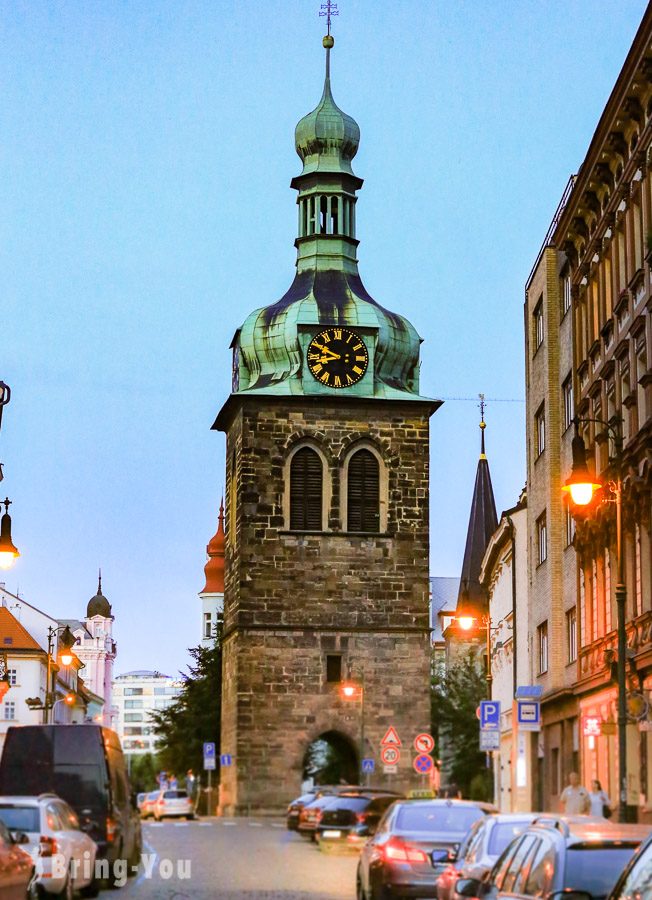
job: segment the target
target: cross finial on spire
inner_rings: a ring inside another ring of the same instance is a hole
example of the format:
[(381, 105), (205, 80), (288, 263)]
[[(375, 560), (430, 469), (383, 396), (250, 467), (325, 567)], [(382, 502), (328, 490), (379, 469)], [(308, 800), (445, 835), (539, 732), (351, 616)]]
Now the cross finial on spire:
[(5, 507), (5, 513), (8, 513), (9, 507), (11, 505), (13, 501), (10, 501), (8, 497), (6, 497), (5, 501), (1, 501)]
[(486, 424), (484, 416), (485, 416), (486, 402), (484, 393), (479, 393), (479, 401), (480, 399), (479, 407), (481, 415), (480, 427), (481, 431), (481, 459), (486, 458), (485, 451), (485, 440), (484, 435)]
[(331, 36), (331, 17), (339, 15), (339, 11), (336, 3), (331, 2), (331, 0), (327, 0), (327, 2), (321, 4), (321, 9), (319, 13), (320, 17), (326, 16), (327, 20), (327, 35)]
[(101, 595), (102, 591), (102, 583), (101, 568), (99, 568), (98, 573), (98, 595)]

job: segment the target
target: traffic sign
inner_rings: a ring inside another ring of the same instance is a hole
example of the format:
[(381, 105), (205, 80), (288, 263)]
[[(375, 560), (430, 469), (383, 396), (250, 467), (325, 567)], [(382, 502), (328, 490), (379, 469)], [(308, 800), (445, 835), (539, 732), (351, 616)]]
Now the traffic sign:
[(215, 757), (208, 757), (204, 756), (204, 770), (208, 771), (212, 771), (216, 769), (216, 761)]
[(393, 766), (397, 765), (400, 759), (400, 750), (394, 746), (390, 745), (382, 748), (381, 753), (381, 758), (384, 764)]
[(220, 759), (220, 765), (223, 767), (228, 767), (232, 765), (232, 754), (221, 754)]
[(484, 730), (480, 732), (480, 751), (491, 751), (500, 749), (500, 734), (497, 730), (490, 731)]
[(203, 742), (203, 756), (206, 758), (215, 758), (216, 754), (216, 746), (214, 742)]
[(373, 773), (375, 770), (375, 762), (373, 758), (363, 758), (362, 763), (362, 773)]
[(517, 720), (519, 730), (538, 732), (541, 728), (540, 702), (535, 700), (517, 700)]
[(434, 760), (429, 754), (419, 754), (414, 760), (413, 765), (416, 772), (420, 774), (427, 774), (434, 768)]
[(385, 765), (384, 764), (383, 769), (384, 774), (396, 774), (399, 768), (395, 765)]
[(421, 733), (415, 738), (414, 745), (414, 749), (421, 754), (430, 754), (434, 748), (435, 742), (432, 736), (427, 733)]
[(543, 685), (523, 685), (517, 687), (515, 694), (515, 699), (540, 699), (543, 693)]
[(402, 743), (396, 730), (394, 726), (390, 726), (381, 741), (381, 746), (391, 745), (396, 746), (401, 746)]
[(480, 721), (482, 730), (499, 730), (500, 724), (500, 702), (485, 700), (480, 702)]

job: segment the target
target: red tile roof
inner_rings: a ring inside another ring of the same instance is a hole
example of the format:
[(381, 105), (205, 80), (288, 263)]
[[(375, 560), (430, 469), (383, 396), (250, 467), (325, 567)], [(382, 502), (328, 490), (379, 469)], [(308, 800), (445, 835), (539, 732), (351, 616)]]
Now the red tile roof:
[(38, 650), (42, 651), (43, 649), (24, 627), (6, 607), (0, 607), (0, 652), (4, 651), (8, 652), (12, 650)]

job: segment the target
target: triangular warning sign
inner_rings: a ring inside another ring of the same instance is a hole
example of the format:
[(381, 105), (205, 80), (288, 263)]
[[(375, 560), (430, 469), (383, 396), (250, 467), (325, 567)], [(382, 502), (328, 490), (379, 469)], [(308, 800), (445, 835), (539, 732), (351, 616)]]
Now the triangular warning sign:
[(402, 743), (396, 730), (393, 726), (390, 726), (387, 731), (385, 735), (381, 741), (381, 746), (401, 746)]

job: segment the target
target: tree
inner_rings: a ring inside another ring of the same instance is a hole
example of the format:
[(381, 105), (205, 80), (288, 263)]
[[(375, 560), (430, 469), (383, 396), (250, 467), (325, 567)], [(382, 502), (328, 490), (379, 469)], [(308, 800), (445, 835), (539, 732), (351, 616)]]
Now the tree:
[(481, 700), (486, 697), (486, 680), (472, 651), (467, 653), (446, 669), (440, 666), (434, 667), (432, 676), (431, 711), (433, 733), (436, 737), (438, 757), (445, 759), (451, 780), (466, 798), (471, 796), (475, 799), (488, 799), (491, 795), (491, 774), (486, 767), (486, 754), (479, 750), (479, 724), (476, 711)]
[(158, 739), (157, 756), (161, 769), (177, 775), (181, 787), (186, 771), (191, 768), (197, 774), (203, 771), (203, 742), (214, 742), (218, 749), (220, 744), (221, 693), (222, 677), (222, 619), (220, 615), (216, 626), (214, 644), (208, 648), (200, 646), (189, 649), (192, 661), (186, 674), (182, 673), (183, 687), (175, 699), (166, 709), (152, 713), (155, 733)]
[(155, 789), (157, 785), (157, 775), (161, 768), (158, 762), (156, 755), (148, 753), (143, 755), (131, 754), (129, 758), (130, 783), (133, 790), (138, 793), (151, 791)]

